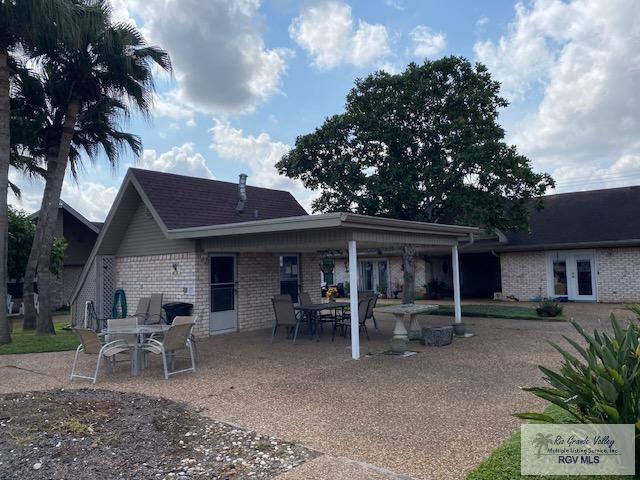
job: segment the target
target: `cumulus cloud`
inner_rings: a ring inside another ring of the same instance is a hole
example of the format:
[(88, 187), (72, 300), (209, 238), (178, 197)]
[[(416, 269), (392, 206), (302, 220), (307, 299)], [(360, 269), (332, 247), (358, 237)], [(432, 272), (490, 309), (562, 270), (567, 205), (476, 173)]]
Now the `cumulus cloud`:
[[(88, 219), (92, 221), (103, 221), (107, 214), (117, 194), (118, 188), (91, 181), (81, 181), (77, 183), (67, 176), (61, 194), (61, 198)], [(21, 190), (21, 197), (17, 198), (11, 193), (8, 198), (9, 203), (16, 208), (31, 213), (39, 210), (41, 206), (44, 183), (41, 179), (28, 179), (14, 169), (10, 173), (10, 180), (18, 185)]]
[(292, 22), (289, 28), (290, 37), (311, 56), (313, 65), (320, 69), (330, 69), (342, 64), (347, 64), (359, 67), (365, 66), (388, 55), (391, 51), (389, 35), (385, 26), (378, 24), (372, 25), (360, 19), (355, 26), (351, 6), (340, 1), (334, 0), (328, 0), (320, 3), (308, 5)]
[(511, 140), (541, 168), (552, 171), (560, 181), (572, 173), (584, 178), (590, 175), (600, 175), (604, 186), (606, 173), (640, 154), (640, 70), (640, 2), (633, 0), (613, 0), (607, 3), (596, 0), (574, 0), (566, 3), (556, 0), (539, 0), (528, 6), (517, 4), (515, 17), (506, 34), (496, 42), (486, 41), (475, 44), (476, 58), (487, 64), (512, 101), (540, 99), (534, 108), (518, 122), (507, 126)]
[(210, 148), (222, 159), (238, 161), (249, 167), (251, 180), (253, 185), (290, 191), (305, 208), (310, 212), (310, 203), (314, 197), (312, 192), (305, 190), (301, 182), (280, 175), (274, 165), (292, 148), (287, 144), (273, 140), (268, 134), (263, 132), (256, 136), (247, 135), (240, 129), (235, 128), (226, 123), (216, 120), (211, 130), (212, 136), (212, 142)]
[(170, 150), (159, 155), (155, 150), (145, 150), (140, 157), (136, 166), (141, 168), (163, 172), (167, 172), (213, 179), (214, 175), (208, 167), (205, 158), (199, 153), (194, 153), (194, 143), (187, 142), (181, 146), (174, 146)]
[(440, 53), (445, 48), (446, 42), (445, 34), (433, 32), (429, 27), (422, 25), (418, 25), (408, 34), (413, 44), (413, 55), (420, 57), (433, 57)]
[(254, 0), (206, 0), (134, 0), (129, 3), (130, 9), (144, 21), (142, 28), (151, 41), (168, 50), (172, 59), (180, 92), (171, 101), (176, 104), (176, 99), (196, 110), (205, 113), (242, 113), (250, 111), (279, 91), (281, 80), (286, 68), (286, 60), (291, 54), (291, 50), (267, 47), (262, 36), (259, 12), (260, 1)]

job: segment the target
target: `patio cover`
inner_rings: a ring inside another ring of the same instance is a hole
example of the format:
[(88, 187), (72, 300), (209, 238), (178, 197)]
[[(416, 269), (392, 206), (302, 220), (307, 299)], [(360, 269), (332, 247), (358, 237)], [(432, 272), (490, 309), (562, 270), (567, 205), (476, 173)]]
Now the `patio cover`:
[[(419, 247), (450, 248), (452, 253), (455, 318), (456, 323), (461, 323), (460, 287), (458, 253), (458, 244), (472, 244), (474, 236), (482, 231), (474, 227), (436, 224), (368, 216), (349, 213), (330, 213), (202, 227), (175, 229), (167, 232), (167, 239), (196, 239), (203, 251), (229, 252), (336, 251), (347, 250), (349, 259), (349, 280), (351, 285), (358, 285), (357, 249), (380, 249), (408, 245)], [(358, 319), (358, 299), (356, 294), (350, 297), (351, 309), (351, 332), (352, 358), (360, 358)]]

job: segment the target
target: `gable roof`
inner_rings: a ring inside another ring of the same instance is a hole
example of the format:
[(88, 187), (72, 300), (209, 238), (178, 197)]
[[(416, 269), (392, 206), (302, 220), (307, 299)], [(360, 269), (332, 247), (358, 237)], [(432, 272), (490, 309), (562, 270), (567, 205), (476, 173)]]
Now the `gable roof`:
[(132, 168), (130, 172), (136, 180), (167, 230), (217, 225), (307, 215), (304, 209), (289, 192), (251, 186), (246, 187), (247, 199), (244, 210), (241, 214), (236, 211), (239, 196), (237, 183), (206, 179)]
[(556, 194), (543, 197), (543, 210), (537, 210), (532, 203), (530, 210), (530, 233), (520, 231), (507, 234), (508, 243), (502, 249), (531, 249), (531, 247), (545, 247), (550, 248), (564, 246), (628, 245), (640, 242), (640, 224), (637, 220), (640, 216), (640, 186), (626, 187)]
[[(59, 204), (59, 208), (65, 211), (75, 218), (83, 224), (90, 230), (97, 234), (98, 234), (102, 225), (101, 223), (95, 222), (90, 221), (76, 210), (69, 205), (64, 201), (60, 200)], [(28, 216), (29, 219), (37, 219), (39, 215), (39, 211), (37, 211)]]

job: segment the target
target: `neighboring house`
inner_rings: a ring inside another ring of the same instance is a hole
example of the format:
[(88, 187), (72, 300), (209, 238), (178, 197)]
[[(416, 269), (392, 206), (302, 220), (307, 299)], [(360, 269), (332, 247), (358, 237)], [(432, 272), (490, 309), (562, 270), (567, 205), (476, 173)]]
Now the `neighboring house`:
[[(52, 277), (52, 304), (55, 309), (70, 304), (70, 299), (77, 282), (94, 246), (103, 223), (91, 222), (65, 202), (60, 201), (55, 232), (55, 238), (64, 237), (68, 243), (63, 262), (62, 272), (56, 277)], [(29, 216), (35, 221), (38, 217), (38, 211)]]
[[(494, 298), (494, 293), (501, 292), (501, 298), (516, 298), (523, 301), (543, 297), (557, 297), (578, 301), (620, 302), (635, 303), (640, 301), (640, 222), (640, 186), (633, 186), (544, 196), (542, 210), (530, 209), (530, 232), (501, 233), (494, 237), (476, 237), (473, 244), (460, 247), (460, 264), (461, 290), (463, 297)], [(376, 289), (379, 284), (389, 285), (389, 293), (403, 282), (402, 259), (399, 252), (371, 252), (359, 261), (361, 288)], [(424, 284), (435, 278), (451, 285), (452, 280), (450, 252), (431, 249), (418, 253), (416, 264), (416, 284), (420, 294), (424, 293)], [(328, 278), (328, 283), (344, 283), (348, 275), (343, 257), (338, 257), (333, 276)]]
[[(438, 225), (342, 213), (308, 215), (289, 192), (248, 186), (243, 174), (239, 184), (130, 168), (125, 178), (104, 225), (90, 259), (72, 296), (72, 317), (75, 324), (83, 322), (85, 302), (94, 301), (99, 316), (110, 315), (114, 289), (121, 288), (126, 292), (128, 311), (134, 311), (139, 299), (154, 293), (163, 293), (165, 301), (186, 301), (194, 304), (194, 314), (198, 315), (196, 335), (205, 335), (272, 326), (274, 315), (271, 300), (274, 294), (289, 293), (296, 302), (300, 291), (307, 291), (313, 300), (320, 301), (320, 263), (326, 252), (349, 251), (353, 262), (357, 259), (357, 248), (398, 248), (404, 243), (453, 251), (479, 229), (471, 227)], [(358, 356), (358, 347), (352, 343), (352, 356)], [(354, 320), (357, 324), (357, 309), (352, 309)]]

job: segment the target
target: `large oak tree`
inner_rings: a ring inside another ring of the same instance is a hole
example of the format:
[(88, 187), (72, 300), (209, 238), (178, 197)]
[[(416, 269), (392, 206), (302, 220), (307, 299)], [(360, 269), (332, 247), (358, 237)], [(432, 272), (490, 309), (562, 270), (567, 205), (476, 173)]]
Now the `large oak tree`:
[(508, 104), (499, 94), (500, 87), (483, 65), (471, 63), (461, 57), (447, 57), (434, 61), (425, 61), (422, 65), (410, 64), (404, 72), (395, 75), (380, 71), (357, 81), (347, 97), (345, 112), (329, 118), (315, 132), (296, 138), (295, 147), (276, 165), (281, 174), (302, 180), (306, 187), (322, 192), (312, 207), (319, 212), (344, 211), (429, 222), (474, 225), (486, 228), (510, 230), (527, 227), (529, 201), (541, 197), (554, 182), (548, 174), (534, 172), (528, 159), (504, 141), (505, 132), (498, 122), (499, 111)]

